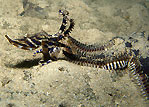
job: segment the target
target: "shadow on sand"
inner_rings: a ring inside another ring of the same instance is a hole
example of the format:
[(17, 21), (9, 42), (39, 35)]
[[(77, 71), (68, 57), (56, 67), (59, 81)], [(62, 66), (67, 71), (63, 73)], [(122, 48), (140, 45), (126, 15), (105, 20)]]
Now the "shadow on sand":
[(38, 65), (40, 60), (41, 60), (41, 58), (37, 58), (37, 59), (28, 60), (24, 60), (20, 62), (13, 65), (14, 64), (5, 64), (6, 67), (13, 68), (30, 68), (34, 66), (37, 66)]

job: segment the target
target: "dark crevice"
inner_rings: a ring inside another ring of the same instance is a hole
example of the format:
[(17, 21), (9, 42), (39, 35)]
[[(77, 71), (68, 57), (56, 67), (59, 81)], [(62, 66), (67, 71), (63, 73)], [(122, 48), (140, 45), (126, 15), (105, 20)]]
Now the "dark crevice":
[(149, 57), (143, 58), (144, 57), (140, 57), (140, 61), (142, 65), (142, 68), (145, 74), (147, 74), (149, 77), (149, 71), (148, 73), (149, 69)]

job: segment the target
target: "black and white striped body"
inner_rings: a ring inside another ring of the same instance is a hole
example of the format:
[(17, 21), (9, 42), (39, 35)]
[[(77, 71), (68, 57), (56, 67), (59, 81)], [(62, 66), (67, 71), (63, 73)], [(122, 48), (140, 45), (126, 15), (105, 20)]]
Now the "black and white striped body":
[(37, 49), (40, 45), (41, 47), (41, 44), (42, 40), (53, 41), (58, 41), (63, 39), (63, 34), (62, 34), (65, 30), (69, 30), (67, 29), (66, 28), (67, 24), (69, 20), (68, 17), (67, 19), (69, 13), (67, 13), (69, 12), (65, 10), (63, 11), (60, 10), (59, 13), (63, 15), (63, 18), (62, 23), (58, 32), (52, 35), (50, 35), (44, 31), (41, 31), (41, 32), (30, 35), (28, 35), (20, 39), (17, 39), (13, 40), (8, 37), (8, 35), (5, 35), (5, 36), (8, 40), (10, 43), (19, 48), (27, 50), (32, 50)]
[[(7, 35), (5, 36), (8, 40), (10, 43), (19, 48), (26, 50), (34, 50), (40, 47), (41, 46), (42, 48), (35, 52), (34, 55), (41, 53), (43, 54), (43, 61), (40, 61), (42, 65), (49, 63), (54, 60), (57, 60), (57, 58), (60, 52), (62, 46), (64, 48), (63, 53), (68, 60), (74, 63), (81, 65), (89, 66), (97, 68), (100, 68), (108, 70), (122, 70), (127, 69), (128, 71), (132, 76), (136, 83), (139, 87), (141, 91), (142, 95), (148, 99), (149, 98), (148, 93), (149, 95), (149, 85), (147, 82), (147, 77), (143, 72), (141, 69), (140, 64), (138, 59), (131, 55), (127, 54), (115, 56), (110, 56), (113, 58), (101, 58), (96, 54), (93, 52), (101, 52), (105, 51), (117, 43), (115, 41), (116, 39), (111, 40), (110, 42), (101, 46), (89, 45), (84, 44), (71, 37), (69, 34), (72, 30), (74, 26), (74, 20), (68, 18), (68, 11), (61, 11), (60, 9), (59, 13), (64, 16), (63, 17), (62, 23), (58, 32), (52, 35), (47, 34), (45, 31), (40, 32), (32, 35), (28, 35), (25, 37), (21, 39), (13, 39), (15, 40), (10, 39)], [(68, 29), (66, 29), (67, 24), (68, 22), (70, 23)], [(66, 43), (62, 41), (66, 39), (67, 37), (68, 41)]]
[(113, 58), (111, 61), (109, 58), (109, 60), (105, 58), (105, 60), (101, 61), (97, 59), (89, 59), (81, 58), (80, 56), (70, 53), (66, 51), (63, 51), (64, 55), (68, 58), (68, 60), (74, 63), (79, 65), (92, 67), (105, 69), (108, 70), (124, 70), (128, 72), (131, 78), (133, 78), (133, 80), (137, 85), (139, 87), (139, 91), (141, 91), (141, 95), (147, 100), (149, 99), (149, 83), (147, 82), (148, 78), (146, 74), (142, 72), (139, 61), (136, 57), (131, 55), (131, 56), (125, 54), (120, 56), (115, 59)]
[(128, 63), (127, 59), (126, 61), (124, 60), (119, 60), (121, 61), (118, 60), (116, 61), (114, 61), (106, 64), (102, 66), (102, 68), (108, 70), (112, 70), (123, 69), (127, 67)]
[[(68, 17), (68, 13), (69, 15), (68, 11), (65, 10), (63, 11), (60, 10), (59, 13), (64, 16), (63, 17), (62, 23), (59, 30), (56, 34), (50, 35), (48, 34), (44, 31), (34, 34), (30, 35), (27, 35), (26, 37), (19, 39), (13, 39), (15, 40), (10, 39), (8, 35), (5, 35), (5, 36), (11, 44), (12, 44), (17, 47), (21, 49), (28, 50), (34, 50), (40, 47), (41, 45), (42, 47), (43, 48), (39, 50), (34, 53), (34, 57), (35, 55), (35, 54), (39, 53), (43, 53), (43, 57), (44, 61), (46, 61), (51, 59), (53, 58), (50, 57), (56, 57), (52, 59), (56, 59), (55, 58), (57, 57), (60, 49), (59, 47), (64, 47), (65, 45), (60, 42), (59, 41), (63, 39), (64, 39), (64, 35), (65, 35), (69, 34), (72, 30), (74, 26), (74, 23), (72, 19), (69, 20)], [(70, 21), (70, 25), (69, 26), (67, 30), (66, 28), (68, 21)]]
[(90, 45), (82, 43), (77, 40), (71, 36), (69, 34), (68, 39), (68, 44), (72, 49), (73, 53), (79, 55), (86, 57), (90, 57), (95, 59), (99, 57), (100, 54), (108, 50), (114, 46), (114, 45), (118, 45), (124, 42), (124, 40), (119, 38), (114, 38), (108, 42), (103, 45), (99, 45), (91, 44)]
[[(124, 69), (128, 66), (129, 56), (124, 54), (125, 55), (122, 55), (112, 59), (108, 58), (105, 58), (101, 60), (102, 59), (97, 59), (91, 58), (87, 59), (89, 58), (82, 57), (76, 54), (70, 53), (66, 51), (63, 50), (63, 53), (66, 57), (67, 58), (71, 61), (78, 64), (83, 65), (90, 66), (98, 68), (100, 68), (108, 70), (115, 70)], [(123, 57), (124, 58), (119, 58), (119, 57)]]
[(133, 57), (129, 60), (128, 67), (127, 66), (129, 74), (134, 80), (134, 81), (139, 88), (143, 97), (146, 99), (144, 100), (149, 100), (149, 86), (148, 77), (142, 70), (141, 65), (139, 61), (139, 60), (134, 57)]

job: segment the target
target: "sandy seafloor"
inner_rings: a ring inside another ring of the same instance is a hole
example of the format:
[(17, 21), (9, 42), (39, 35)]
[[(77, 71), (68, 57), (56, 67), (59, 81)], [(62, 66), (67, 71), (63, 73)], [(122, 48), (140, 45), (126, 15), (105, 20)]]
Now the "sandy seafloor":
[[(122, 37), (125, 41), (123, 46), (131, 47), (135, 54), (139, 56), (142, 65), (145, 73), (149, 72), (149, 1), (147, 0), (0, 0), (0, 43), (1, 41), (0, 50), (0, 107), (144, 107), (148, 105), (141, 96), (136, 86), (129, 77), (127, 73), (122, 76), (111, 77), (111, 73), (107, 70), (91, 68), (91, 67), (80, 66), (64, 60), (58, 60), (42, 67), (37, 64), (42, 55), (32, 56), (35, 51), (26, 51), (12, 46), (6, 39), (4, 35), (8, 34), (12, 38), (20, 38), (27, 34), (36, 33), (44, 30), (50, 34), (53, 34), (58, 31), (62, 18), (58, 13), (58, 9), (66, 9), (70, 12), (70, 17), (75, 20), (75, 27), (71, 34), (71, 36), (84, 43), (97, 43), (102, 44), (107, 42), (114, 37)], [(119, 48), (124, 49), (124, 47)]]

